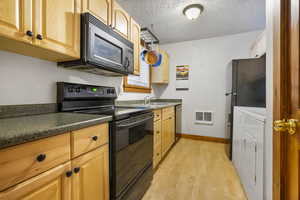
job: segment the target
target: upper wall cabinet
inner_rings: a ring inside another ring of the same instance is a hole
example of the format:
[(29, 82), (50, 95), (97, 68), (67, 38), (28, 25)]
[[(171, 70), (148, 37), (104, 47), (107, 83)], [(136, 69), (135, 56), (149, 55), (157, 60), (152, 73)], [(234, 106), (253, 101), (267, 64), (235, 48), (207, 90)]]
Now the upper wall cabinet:
[(30, 43), (32, 42), (33, 31), (32, 22), (32, 0), (1, 0), (0, 3), (0, 36), (2, 36), (16, 40), (18, 40)]
[(139, 75), (140, 73), (140, 56), (141, 44), (140, 33), (141, 29), (139, 24), (135, 22), (133, 18), (131, 18), (131, 41), (133, 42), (134, 46), (134, 73), (135, 75)]
[(151, 67), (151, 77), (152, 83), (159, 84), (168, 84), (169, 82), (169, 56), (167, 52), (161, 49), (159, 49), (159, 52), (162, 56), (162, 62), (160, 66), (156, 67)]
[(0, 0), (0, 41), (1, 45), (0, 49), (49, 60), (54, 61), (59, 61), (72, 60), (80, 57), (80, 24), (81, 0), (34, 0)]
[(114, 30), (120, 34), (125, 38), (130, 40), (130, 17), (128, 13), (115, 1), (113, 1), (112, 12), (112, 26)]
[(38, 0), (37, 3), (36, 8), (35, 29), (35, 44), (47, 49), (51, 50), (75, 57), (79, 57), (80, 55), (79, 37), (80, 31), (80, 22), (78, 17), (76, 13), (81, 13), (76, 10), (76, 0)]
[(112, 16), (111, 12), (111, 8), (112, 4), (111, 0), (83, 0), (82, 3), (82, 12), (88, 12), (92, 14), (100, 20), (107, 25), (110, 25), (111, 23), (111, 16)]

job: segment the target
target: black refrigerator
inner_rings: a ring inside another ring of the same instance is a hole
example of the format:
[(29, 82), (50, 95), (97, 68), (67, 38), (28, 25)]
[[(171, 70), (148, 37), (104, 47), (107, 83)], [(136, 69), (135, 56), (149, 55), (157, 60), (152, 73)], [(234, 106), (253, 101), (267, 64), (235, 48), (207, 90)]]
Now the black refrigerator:
[(227, 98), (226, 119), (227, 119), (226, 126), (226, 134), (230, 136), (230, 143), (228, 151), (229, 157), (231, 160), (232, 156), (232, 148), (233, 124), (233, 112), (234, 106), (259, 107), (266, 107), (266, 55), (259, 58), (245, 59), (233, 60), (232, 63), (231, 70), (229, 67), (229, 72), (231, 76), (231, 83), (227, 84), (227, 89), (226, 94)]

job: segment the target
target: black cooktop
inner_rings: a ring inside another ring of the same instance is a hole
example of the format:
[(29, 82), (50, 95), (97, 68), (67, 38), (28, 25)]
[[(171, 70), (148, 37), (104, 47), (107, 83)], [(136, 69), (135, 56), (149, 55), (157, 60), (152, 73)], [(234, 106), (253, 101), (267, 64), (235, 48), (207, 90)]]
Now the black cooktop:
[(89, 85), (63, 82), (59, 82), (57, 85), (57, 101), (59, 106), (59, 110), (65, 112), (70, 112), (91, 114), (95, 114), (108, 115), (113, 116), (114, 119), (122, 119), (133, 115), (140, 114), (145, 112), (149, 112), (149, 110), (141, 108), (135, 108), (115, 107), (115, 99), (118, 98), (114, 87), (102, 86)]

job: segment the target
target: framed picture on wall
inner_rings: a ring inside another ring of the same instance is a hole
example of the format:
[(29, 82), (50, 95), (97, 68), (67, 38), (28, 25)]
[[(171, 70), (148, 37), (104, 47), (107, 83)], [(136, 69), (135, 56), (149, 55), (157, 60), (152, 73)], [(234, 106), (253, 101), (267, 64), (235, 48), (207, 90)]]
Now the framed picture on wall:
[(189, 80), (190, 66), (188, 65), (180, 65), (176, 66), (176, 90), (180, 91), (180, 90), (184, 91), (189, 90)]

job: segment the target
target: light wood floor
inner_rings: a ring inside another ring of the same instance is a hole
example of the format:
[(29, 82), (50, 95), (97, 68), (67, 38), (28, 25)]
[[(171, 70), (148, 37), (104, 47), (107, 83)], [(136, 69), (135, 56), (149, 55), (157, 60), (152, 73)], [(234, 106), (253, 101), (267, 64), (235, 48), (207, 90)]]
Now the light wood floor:
[(246, 198), (238, 176), (232, 164), (227, 157), (225, 153), (225, 145), (223, 144), (186, 139), (181, 139), (174, 147), (155, 173), (152, 185), (146, 193), (142, 200), (246, 200)]

